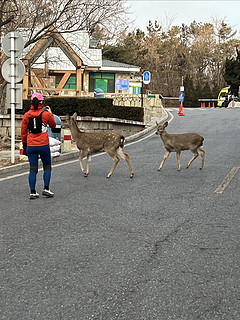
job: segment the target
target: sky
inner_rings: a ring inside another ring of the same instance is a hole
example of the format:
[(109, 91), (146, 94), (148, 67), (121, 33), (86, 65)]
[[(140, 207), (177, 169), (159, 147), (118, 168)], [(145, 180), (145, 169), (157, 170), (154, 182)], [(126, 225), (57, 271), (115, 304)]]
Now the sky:
[(189, 26), (193, 20), (204, 23), (207, 22), (211, 23), (213, 18), (223, 19), (226, 18), (225, 20), (229, 26), (238, 31), (238, 35), (240, 35), (240, 0), (230, 1), (221, 0), (215, 1), (186, 0), (186, 1), (177, 0), (173, 1), (157, 0), (150, 1), (146, 0), (127, 0), (127, 5), (130, 6), (131, 15), (131, 19), (135, 19), (134, 27), (139, 28), (143, 31), (145, 31), (149, 20), (162, 22), (167, 26), (169, 21), (173, 21), (171, 25), (176, 25), (181, 26), (183, 23)]

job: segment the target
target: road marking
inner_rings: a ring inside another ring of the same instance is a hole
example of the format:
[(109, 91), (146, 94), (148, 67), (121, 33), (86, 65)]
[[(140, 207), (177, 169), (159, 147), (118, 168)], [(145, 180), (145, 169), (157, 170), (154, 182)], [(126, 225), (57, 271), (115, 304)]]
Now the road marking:
[(227, 175), (223, 180), (221, 183), (214, 192), (215, 193), (223, 193), (223, 192), (229, 184), (232, 179), (237, 172), (240, 167), (233, 167)]
[(0, 182), (3, 181), (15, 178), (21, 176), (25, 175), (29, 173), (29, 171), (23, 173), (12, 175), (13, 176), (9, 176), (2, 178), (0, 178)]

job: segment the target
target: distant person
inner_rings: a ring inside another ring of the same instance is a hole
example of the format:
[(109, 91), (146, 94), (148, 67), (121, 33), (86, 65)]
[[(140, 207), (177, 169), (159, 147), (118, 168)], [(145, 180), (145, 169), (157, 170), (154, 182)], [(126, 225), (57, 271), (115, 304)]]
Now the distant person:
[(23, 146), (23, 154), (27, 155), (29, 160), (30, 166), (29, 179), (30, 195), (30, 199), (35, 199), (39, 197), (39, 195), (36, 191), (36, 181), (38, 170), (38, 159), (40, 155), (43, 166), (44, 174), (43, 172), (44, 187), (42, 193), (42, 195), (49, 197), (54, 197), (54, 192), (50, 191), (49, 187), (51, 178), (51, 156), (50, 152), (49, 139), (47, 131), (47, 124), (52, 128), (56, 128), (56, 123), (50, 107), (44, 107), (43, 104), (44, 98), (41, 93), (35, 92), (31, 98), (31, 106), (29, 111), (24, 114), (22, 122), (21, 130), (21, 134)]

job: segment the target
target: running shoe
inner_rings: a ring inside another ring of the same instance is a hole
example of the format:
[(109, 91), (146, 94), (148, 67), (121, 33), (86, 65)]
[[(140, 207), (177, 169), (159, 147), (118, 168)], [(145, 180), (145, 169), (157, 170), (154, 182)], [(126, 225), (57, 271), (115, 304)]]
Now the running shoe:
[(42, 191), (42, 195), (49, 197), (53, 197), (54, 196), (54, 192), (53, 192), (49, 190), (45, 189)]
[(30, 199), (34, 199), (39, 198), (39, 194), (37, 192), (35, 193), (30, 193)]

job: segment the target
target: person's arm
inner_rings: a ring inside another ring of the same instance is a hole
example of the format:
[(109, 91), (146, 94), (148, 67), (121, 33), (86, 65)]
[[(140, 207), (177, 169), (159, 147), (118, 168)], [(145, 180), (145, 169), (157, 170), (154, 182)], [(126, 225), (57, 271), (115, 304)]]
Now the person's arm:
[(43, 113), (44, 117), (44, 120), (45, 120), (45, 117), (46, 117), (46, 121), (47, 122), (43, 121), (45, 122), (43, 123), (47, 123), (52, 129), (56, 127), (56, 123), (53, 113), (52, 114), (51, 110), (49, 106), (47, 110), (46, 111), (46, 112)]
[(23, 154), (26, 155), (27, 142), (28, 126), (28, 119), (26, 115), (25, 114), (22, 121), (21, 130), (21, 135), (23, 147)]

